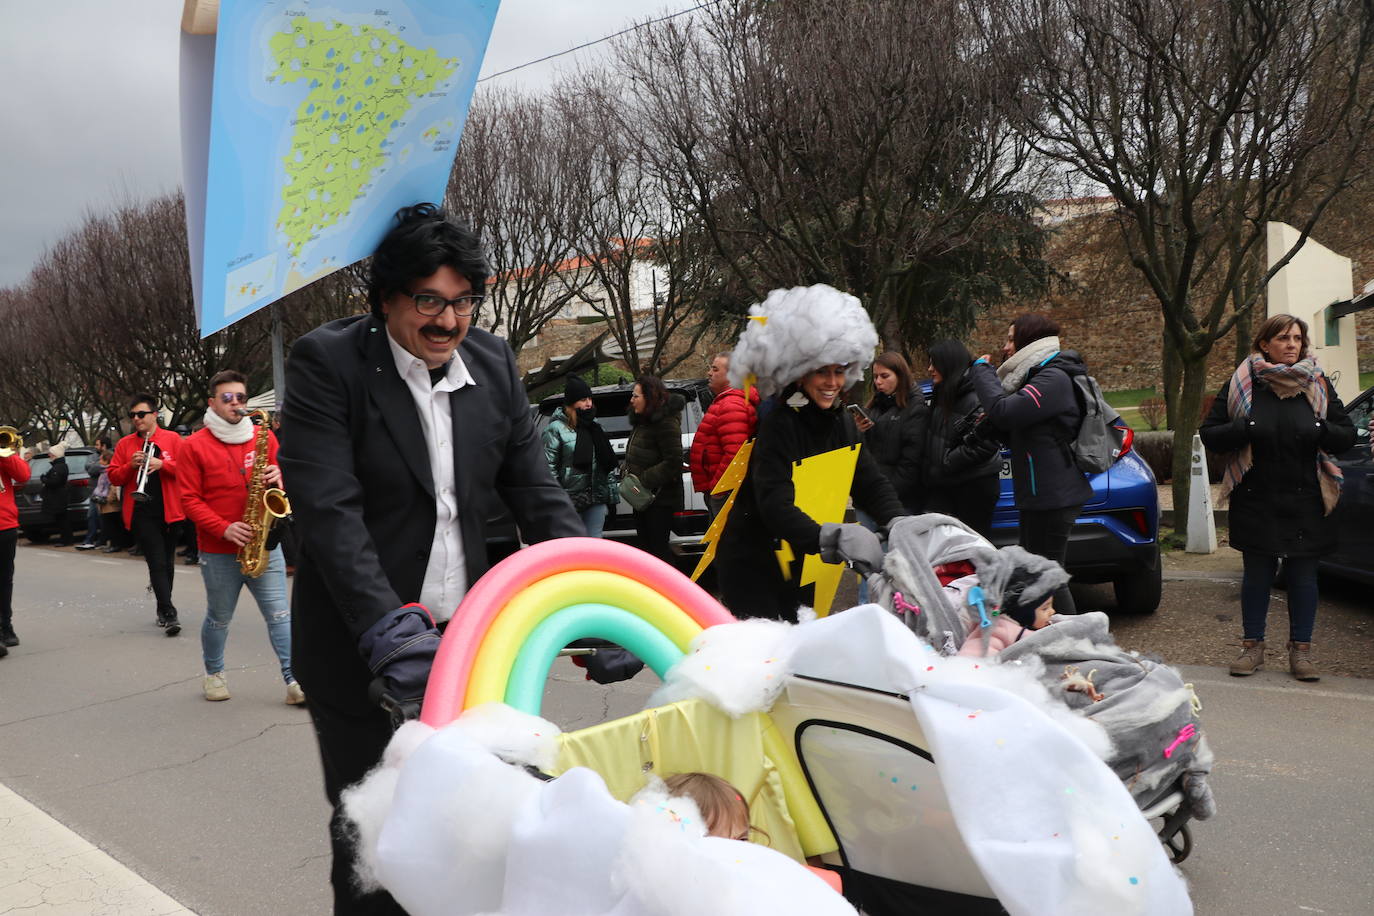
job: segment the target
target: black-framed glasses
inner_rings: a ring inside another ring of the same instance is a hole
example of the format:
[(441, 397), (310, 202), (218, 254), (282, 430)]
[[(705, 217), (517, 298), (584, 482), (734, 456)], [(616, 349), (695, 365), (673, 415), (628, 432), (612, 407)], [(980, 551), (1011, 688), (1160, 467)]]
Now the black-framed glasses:
[(452, 306), (457, 317), (471, 317), (482, 303), (484, 298), (480, 295), (468, 295), (456, 297), (451, 299), (428, 293), (412, 294), (406, 291), (404, 294), (411, 298), (417, 311), (421, 314), (428, 317), (436, 317), (442, 314), (446, 307)]
[(246, 403), (248, 399), (247, 393), (229, 392), (221, 392), (219, 397), (222, 402), (228, 404), (237, 402), (240, 403)]
[(156, 411), (148, 410), (144, 411), (130, 411), (127, 415), (129, 419), (141, 419), (145, 417), (156, 413)]

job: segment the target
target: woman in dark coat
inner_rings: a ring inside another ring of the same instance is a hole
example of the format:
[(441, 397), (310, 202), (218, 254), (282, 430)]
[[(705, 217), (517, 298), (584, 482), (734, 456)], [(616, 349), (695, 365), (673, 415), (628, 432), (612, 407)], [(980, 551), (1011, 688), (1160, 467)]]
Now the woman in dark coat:
[(655, 494), (653, 502), (643, 510), (633, 512), (642, 548), (667, 562), (672, 560), (668, 545), (673, 514), (683, 508), (683, 453), (681, 439), (681, 413), (685, 405), (684, 397), (669, 392), (658, 377), (644, 374), (635, 384), (630, 402), (630, 419), (632, 430), (625, 451), (625, 472), (636, 476), (644, 486)]
[(58, 546), (69, 546), (73, 542), (71, 520), (68, 512), (69, 498), (67, 485), (69, 470), (65, 457), (65, 446), (59, 443), (52, 446), (49, 451), (50, 466), (41, 476), (43, 506), (45, 513), (59, 533)]
[(925, 456), (926, 511), (948, 515), (958, 519), (985, 537), (991, 537), (993, 512), (1000, 493), (999, 473), (1001, 460), (999, 444), (983, 422), (985, 416), (968, 371), (974, 358), (962, 342), (946, 339), (933, 344), (929, 350), (930, 364), (926, 370), (934, 382)]
[(1341, 473), (1330, 457), (1352, 448), (1357, 434), (1332, 386), (1311, 356), (1307, 323), (1289, 314), (1272, 315), (1257, 331), (1252, 352), (1219, 392), (1199, 432), (1207, 447), (1228, 457), (1222, 493), (1229, 496), (1230, 544), (1243, 553), (1242, 606), (1243, 637), (1241, 654), (1231, 666), (1230, 674), (1245, 677), (1263, 666), (1269, 594), (1281, 557), (1284, 561), (1289, 617), (1289, 662), (1293, 677), (1310, 682), (1320, 678), (1309, 657), (1318, 601), (1317, 558), (1334, 548), (1336, 529), (1326, 520), (1340, 496)]
[(905, 357), (889, 350), (878, 357), (873, 366), (874, 393), (867, 407), (867, 417), (859, 416), (855, 420), (866, 450), (870, 451), (908, 513), (918, 512), (926, 500), (921, 475), (929, 411), (920, 392), (914, 388), (911, 371)]
[[(1060, 350), (1058, 325), (1046, 316), (1030, 313), (1017, 317), (1009, 328), (1001, 366), (994, 371), (986, 354), (975, 361), (970, 371), (977, 396), (999, 437), (1009, 448), (1015, 500), (1019, 515), (1020, 545), (1026, 550), (1065, 565), (1069, 537), (1080, 510), (1093, 491), (1072, 457), (1069, 445), (1083, 419), (1072, 378), (1087, 371), (1077, 352)], [(1056, 592), (1054, 606), (1061, 615), (1077, 613), (1067, 584)]]

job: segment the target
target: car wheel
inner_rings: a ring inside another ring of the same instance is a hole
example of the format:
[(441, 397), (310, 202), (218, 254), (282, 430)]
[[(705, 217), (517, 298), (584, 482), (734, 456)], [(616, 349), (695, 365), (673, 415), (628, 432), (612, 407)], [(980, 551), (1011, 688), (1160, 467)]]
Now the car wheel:
[(1162, 596), (1162, 567), (1158, 546), (1155, 547), (1153, 567), (1141, 569), (1113, 580), (1113, 585), (1118, 611), (1133, 614), (1151, 614), (1157, 610)]

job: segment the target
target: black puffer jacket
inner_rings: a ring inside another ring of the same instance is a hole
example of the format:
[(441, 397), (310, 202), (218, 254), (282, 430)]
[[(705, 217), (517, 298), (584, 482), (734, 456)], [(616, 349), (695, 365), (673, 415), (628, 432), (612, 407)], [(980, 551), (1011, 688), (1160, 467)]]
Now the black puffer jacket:
[(65, 510), (69, 503), (69, 493), (66, 485), (69, 475), (69, 470), (65, 457), (60, 457), (52, 460), (49, 468), (41, 475), (43, 507), (50, 514), (59, 513)]
[(1010, 450), (1016, 508), (1024, 510), (1062, 509), (1083, 505), (1093, 493), (1084, 475), (1073, 460), (1069, 445), (1082, 418), (1071, 376), (1086, 374), (1086, 369), (1078, 353), (1063, 349), (1032, 369), (1016, 392), (1006, 393), (994, 369), (986, 363), (976, 363), (969, 369), (978, 398), (998, 434)]
[[(795, 461), (860, 442), (860, 436), (852, 418), (841, 408), (822, 410), (809, 401), (803, 407), (777, 406), (761, 421), (744, 483), (733, 507), (721, 540), (720, 550), (734, 560), (745, 556), (760, 564), (768, 563), (777, 568), (773, 552), (779, 539), (788, 541), (798, 556), (819, 552), (820, 524), (796, 506), (792, 469)], [(860, 449), (850, 492), (856, 505), (884, 524), (905, 512), (893, 488), (867, 449)]]
[[(966, 370), (957, 380), (946, 381), (936, 386), (932, 394), (931, 411), (925, 455), (924, 485), (930, 490), (957, 485), (998, 474), (1001, 462), (999, 443), (988, 432), (983, 410), (969, 374)], [(952, 384), (956, 389), (951, 408), (947, 412), (940, 404), (939, 396), (944, 385)]]
[(643, 484), (657, 494), (653, 505), (679, 510), (683, 507), (683, 453), (681, 441), (681, 415), (686, 400), (679, 394), (671, 393), (667, 404), (645, 417), (631, 413), (630, 418), (632, 429), (625, 451), (624, 460), (626, 471), (635, 474)]
[(921, 472), (930, 413), (919, 388), (912, 388), (905, 407), (898, 407), (894, 398), (879, 395), (867, 412), (874, 425), (862, 434), (865, 449), (871, 451), (881, 470), (893, 486), (901, 503), (910, 512), (916, 512), (924, 502)]
[(1319, 448), (1335, 456), (1353, 447), (1357, 434), (1336, 394), (1328, 385), (1329, 397), (1326, 419), (1315, 418), (1308, 399), (1301, 394), (1281, 400), (1265, 383), (1255, 381), (1250, 418), (1230, 418), (1227, 405), (1230, 381), (1221, 388), (1199, 432), (1206, 447), (1217, 453), (1233, 453), (1248, 443), (1252, 451), (1252, 465), (1230, 494), (1229, 509), (1230, 544), (1238, 550), (1273, 556), (1311, 557), (1331, 551), (1335, 546), (1336, 531), (1325, 516), (1318, 481), (1316, 461)]

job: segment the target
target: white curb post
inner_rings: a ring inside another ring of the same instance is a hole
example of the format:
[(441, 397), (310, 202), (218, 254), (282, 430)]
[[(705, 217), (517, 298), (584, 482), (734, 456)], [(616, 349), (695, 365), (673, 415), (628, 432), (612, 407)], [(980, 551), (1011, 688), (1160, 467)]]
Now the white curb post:
[(1214, 553), (1217, 549), (1217, 541), (1205, 455), (1199, 434), (1193, 434), (1191, 455), (1188, 524), (1188, 533), (1186, 551), (1192, 553)]

